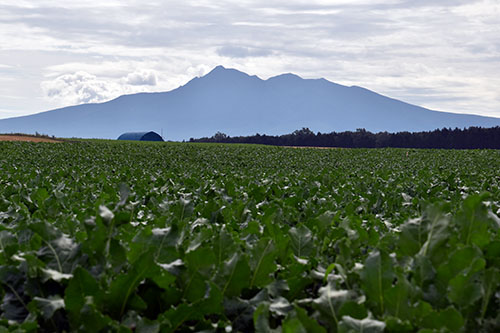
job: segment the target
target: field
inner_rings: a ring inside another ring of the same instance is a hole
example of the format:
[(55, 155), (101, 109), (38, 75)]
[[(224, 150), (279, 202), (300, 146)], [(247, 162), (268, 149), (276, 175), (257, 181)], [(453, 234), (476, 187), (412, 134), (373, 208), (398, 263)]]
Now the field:
[(18, 141), (39, 142), (51, 142), (53, 143), (57, 142), (61, 142), (61, 140), (58, 140), (50, 138), (46, 136), (25, 135), (9, 134), (0, 134), (0, 141)]
[(491, 332), (500, 330), (500, 261), (499, 212), (500, 154), (496, 151), (297, 149), (257, 146), (82, 141), (59, 144), (18, 142), (0, 142), (0, 332), (14, 331), (227, 332)]

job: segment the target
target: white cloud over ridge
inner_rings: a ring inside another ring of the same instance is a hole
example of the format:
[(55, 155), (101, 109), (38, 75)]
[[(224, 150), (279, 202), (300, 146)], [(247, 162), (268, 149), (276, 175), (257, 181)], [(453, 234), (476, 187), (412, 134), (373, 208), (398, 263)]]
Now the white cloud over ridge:
[(157, 84), (157, 77), (155, 72), (150, 70), (144, 70), (140, 71), (137, 71), (133, 73), (128, 74), (125, 80), (127, 84), (140, 86), (141, 85), (152, 86), (156, 86)]
[(73, 74), (64, 74), (52, 80), (43, 81), (41, 84), (42, 89), (48, 98), (58, 100), (67, 105), (70, 105), (86, 103), (94, 103), (103, 101), (115, 97), (118, 89), (116, 85), (110, 84), (109, 82), (99, 79), (95, 76), (85, 72), (80, 71)]
[(235, 68), (265, 78), (285, 72), (293, 72), (304, 77), (322, 77), (341, 84), (362, 86), (405, 101), (438, 110), (500, 116), (500, 22), (500, 3), (496, 0), (438, 0), (432, 1), (382, 0), (292, 0), (285, 2), (274, 0), (237, 1), (183, 0), (142, 2), (138, 0), (110, 1), (74, 1), (63, 4), (54, 0), (4, 0), (0, 6), (0, 70), (4, 76), (20, 83), (6, 87), (5, 95), (19, 95), (17, 109), (22, 108), (23, 100), (38, 100), (44, 109), (71, 104), (103, 101), (126, 93), (170, 90), (196, 76), (203, 75), (216, 65)]
[(84, 71), (80, 71), (73, 73), (60, 75), (54, 78), (47, 80), (41, 82), (41, 87), (46, 98), (57, 101), (62, 105), (72, 105), (88, 103), (98, 103), (113, 99), (123, 94), (147, 91), (147, 86), (157, 86), (157, 77), (155, 72), (151, 70), (138, 70), (118, 79), (103, 79)]

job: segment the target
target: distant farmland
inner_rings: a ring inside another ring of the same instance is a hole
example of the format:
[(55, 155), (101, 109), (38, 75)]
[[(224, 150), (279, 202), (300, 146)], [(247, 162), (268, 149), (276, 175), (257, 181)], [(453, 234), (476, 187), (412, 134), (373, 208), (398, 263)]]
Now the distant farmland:
[(0, 326), (26, 331), (246, 332), (418, 332), (499, 331), (498, 315), (500, 284), (500, 197), (498, 168), (500, 157), (497, 151), (483, 150), (466, 151), (387, 149), (298, 149), (244, 145), (182, 144), (81, 141), (54, 145), (24, 142), (0, 142)]
[(45, 136), (28, 135), (24, 134), (0, 134), (0, 141), (18, 141), (39, 142), (61, 142), (61, 140), (59, 140)]

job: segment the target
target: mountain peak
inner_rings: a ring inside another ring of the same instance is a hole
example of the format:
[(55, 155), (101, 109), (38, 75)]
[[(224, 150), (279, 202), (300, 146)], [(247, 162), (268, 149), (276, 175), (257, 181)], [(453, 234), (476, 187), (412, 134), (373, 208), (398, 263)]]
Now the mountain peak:
[(247, 76), (249, 75), (245, 73), (232, 68), (227, 68), (221, 65), (219, 65), (215, 67), (207, 74), (205, 76), (222, 74), (229, 73), (237, 73), (242, 74)]
[(218, 65), (205, 75), (201, 78), (211, 78), (215, 79), (219, 81), (221, 80), (224, 81), (228, 79), (247, 78), (258, 78), (255, 76), (251, 76), (248, 74), (232, 68), (227, 68), (221, 65)]
[(217, 65), (219, 66), (214, 67), (208, 74), (216, 72), (222, 72), (228, 69), (226, 68), (222, 65)]
[(283, 79), (294, 80), (303, 80), (301, 77), (295, 74), (291, 73), (286, 73), (282, 74), (269, 78), (269, 80)]

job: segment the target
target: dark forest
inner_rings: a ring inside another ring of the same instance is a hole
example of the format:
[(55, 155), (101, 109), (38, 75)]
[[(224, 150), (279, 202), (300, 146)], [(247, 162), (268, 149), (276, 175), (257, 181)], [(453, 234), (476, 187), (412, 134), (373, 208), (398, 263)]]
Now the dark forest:
[(332, 147), (355, 148), (385, 148), (389, 147), (400, 148), (431, 148), (454, 149), (500, 149), (500, 127), (487, 128), (475, 127), (464, 129), (450, 129), (446, 128), (423, 132), (403, 132), (391, 133), (385, 132), (373, 133), (360, 128), (354, 131), (323, 133), (315, 133), (306, 127), (284, 135), (274, 136), (257, 134), (250, 136), (238, 136), (232, 137), (220, 132), (209, 138), (207, 137), (197, 139), (191, 138), (189, 142), (235, 143), (262, 144), (280, 146)]

